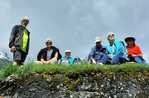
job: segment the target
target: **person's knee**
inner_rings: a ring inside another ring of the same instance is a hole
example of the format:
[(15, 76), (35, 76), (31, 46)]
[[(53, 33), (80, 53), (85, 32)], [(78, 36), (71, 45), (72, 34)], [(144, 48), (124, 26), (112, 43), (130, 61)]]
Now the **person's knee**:
[(52, 60), (51, 60), (50, 64), (56, 64), (57, 63), (57, 59), (55, 58)]
[(112, 59), (111, 64), (118, 64), (118, 61), (117, 60), (113, 60)]
[(35, 61), (35, 64), (44, 64), (40, 61)]
[(104, 64), (105, 64), (109, 61), (108, 57), (104, 56), (106, 57), (103, 57), (100, 61)]
[(20, 61), (22, 60), (15, 60), (13, 64), (14, 65), (22, 65), (24, 64)]
[(100, 62), (105, 64), (108, 60), (108, 56), (105, 54), (101, 54), (99, 60)]
[(145, 63), (144, 62), (143, 58), (137, 56), (135, 57), (134, 58), (136, 63), (141, 64)]
[(112, 59), (111, 63), (114, 64), (118, 64), (119, 62), (119, 57), (118, 56), (114, 56)]

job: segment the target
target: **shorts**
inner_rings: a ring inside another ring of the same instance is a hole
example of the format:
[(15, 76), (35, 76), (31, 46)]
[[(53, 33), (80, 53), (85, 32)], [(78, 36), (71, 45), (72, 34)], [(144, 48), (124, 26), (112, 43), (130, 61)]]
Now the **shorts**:
[(21, 51), (17, 50), (15, 50), (17, 51), (13, 53), (13, 61), (21, 61), (19, 62), (24, 63), (26, 59), (27, 55), (27, 54)]

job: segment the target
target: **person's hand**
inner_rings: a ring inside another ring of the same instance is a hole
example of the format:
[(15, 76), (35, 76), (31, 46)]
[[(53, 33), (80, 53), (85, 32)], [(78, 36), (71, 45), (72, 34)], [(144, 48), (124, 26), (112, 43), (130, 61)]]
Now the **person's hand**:
[(134, 54), (130, 55), (134, 57), (136, 56), (138, 56)]
[(96, 64), (96, 62), (93, 58), (92, 60), (92, 63), (95, 64)]
[(46, 61), (43, 59), (41, 59), (42, 64), (46, 64)]
[(112, 60), (112, 55), (108, 55), (109, 59)]
[(10, 50), (12, 52), (16, 52), (16, 47), (14, 46), (12, 46)]

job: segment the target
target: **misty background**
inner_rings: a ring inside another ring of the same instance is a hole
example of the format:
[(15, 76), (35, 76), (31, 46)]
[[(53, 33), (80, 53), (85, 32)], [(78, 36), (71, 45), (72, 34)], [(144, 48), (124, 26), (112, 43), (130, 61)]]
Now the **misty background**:
[(8, 44), (11, 30), (13, 26), (20, 23), (20, 18), (23, 16), (29, 16), (30, 20), (30, 24), (29, 24), (28, 28), (31, 33), (31, 37), (30, 50), (28, 58), (28, 61), (35, 59), (37, 54), (40, 49), (44, 47), (44, 41), (46, 38), (50, 38), (54, 40), (54, 45), (59, 48), (62, 54), (67, 49), (71, 49), (74, 56), (78, 56), (83, 58), (87, 57), (90, 50), (94, 45), (94, 41), (96, 36), (100, 36), (103, 40), (103, 44), (107, 43), (106, 42), (106, 35), (108, 31), (118, 32), (117, 35), (120, 40), (123, 40), (127, 36), (136, 36), (137, 42), (141, 47), (144, 54), (145, 59), (149, 62), (149, 48), (148, 44), (149, 40), (149, 15), (148, 11), (149, 7), (149, 0), (0, 0), (0, 48), (6, 51), (9, 51)]

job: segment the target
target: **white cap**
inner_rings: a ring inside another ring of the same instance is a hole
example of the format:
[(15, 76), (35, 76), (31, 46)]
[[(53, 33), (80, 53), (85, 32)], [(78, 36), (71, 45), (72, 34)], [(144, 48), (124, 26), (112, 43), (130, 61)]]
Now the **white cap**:
[(65, 49), (65, 53), (71, 53), (71, 50), (67, 49), (66, 51)]
[(27, 16), (23, 16), (22, 18), (21, 16), (21, 21), (26, 20), (27, 20), (29, 21), (29, 17)]
[(98, 43), (96, 42), (101, 42), (102, 41), (100, 37), (96, 37), (95, 42)]
[(45, 40), (45, 43), (50, 42), (52, 42), (52, 39), (48, 38)]

